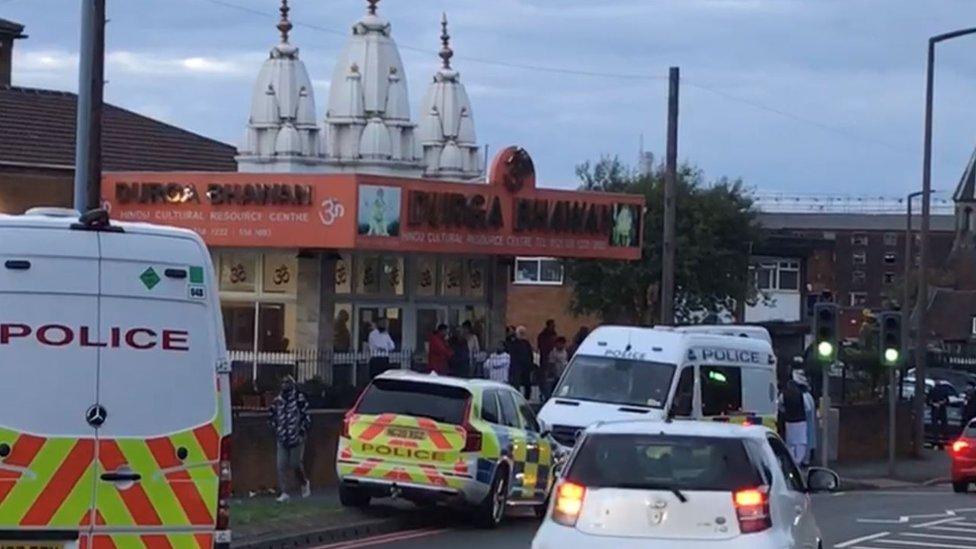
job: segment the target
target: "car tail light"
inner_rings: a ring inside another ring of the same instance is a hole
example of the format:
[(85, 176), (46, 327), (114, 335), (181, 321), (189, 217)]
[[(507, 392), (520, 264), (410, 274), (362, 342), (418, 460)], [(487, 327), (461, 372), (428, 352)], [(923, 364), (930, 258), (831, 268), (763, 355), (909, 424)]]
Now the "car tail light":
[(469, 419), (472, 408), (473, 399), (469, 398), (467, 401), (464, 416), (464, 422), (462, 426), (465, 432), (465, 443), (462, 452), (480, 452), (482, 448), (483, 437), (481, 432), (470, 423)]
[(221, 438), (219, 453), (220, 453), (218, 466), (219, 478), (218, 498), (216, 530), (228, 530), (230, 525), (230, 504), (232, 493), (232, 475), (231, 452), (231, 438), (229, 435)]
[(560, 484), (556, 490), (555, 501), (552, 513), (552, 519), (558, 523), (567, 526), (575, 526), (581, 512), (586, 491), (584, 486), (567, 481)]
[(953, 442), (952, 447), (952, 452), (955, 454), (960, 454), (971, 446), (969, 442), (965, 440), (960, 439)]
[(765, 488), (761, 489), (747, 489), (734, 492), (733, 498), (741, 533), (761, 532), (772, 527), (768, 494)]

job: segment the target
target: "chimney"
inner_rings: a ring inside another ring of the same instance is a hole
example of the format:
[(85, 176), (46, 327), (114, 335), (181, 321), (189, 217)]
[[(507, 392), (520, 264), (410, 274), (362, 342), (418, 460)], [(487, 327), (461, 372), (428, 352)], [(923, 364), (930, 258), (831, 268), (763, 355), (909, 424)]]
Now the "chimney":
[(27, 35), (23, 34), (24, 26), (20, 24), (4, 19), (0, 18), (0, 87), (10, 86), (12, 79), (12, 58), (14, 43), (15, 39), (27, 38)]

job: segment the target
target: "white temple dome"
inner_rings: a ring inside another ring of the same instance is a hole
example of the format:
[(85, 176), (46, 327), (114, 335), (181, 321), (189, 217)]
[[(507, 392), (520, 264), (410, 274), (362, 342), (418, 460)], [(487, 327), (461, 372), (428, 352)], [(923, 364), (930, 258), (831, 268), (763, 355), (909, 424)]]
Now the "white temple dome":
[(289, 9), (287, 0), (282, 0), (280, 21), (277, 27), (281, 33), (281, 43), (271, 49), (268, 59), (263, 63), (254, 86), (249, 121), (237, 159), (239, 171), (251, 172), (312, 171), (321, 163), (320, 129), (317, 124), (313, 87), (304, 63), (299, 58), (299, 49), (289, 42), (289, 32), (293, 27), (288, 17)]
[(424, 173), (414, 136), (415, 124), (411, 122), (408, 89), (403, 64), (396, 44), (391, 37), (391, 24), (376, 13), (379, 0), (369, 0), (368, 13), (352, 26), (352, 33), (335, 66), (324, 125), (328, 133), (325, 166), (327, 172), (354, 172), (417, 177)]

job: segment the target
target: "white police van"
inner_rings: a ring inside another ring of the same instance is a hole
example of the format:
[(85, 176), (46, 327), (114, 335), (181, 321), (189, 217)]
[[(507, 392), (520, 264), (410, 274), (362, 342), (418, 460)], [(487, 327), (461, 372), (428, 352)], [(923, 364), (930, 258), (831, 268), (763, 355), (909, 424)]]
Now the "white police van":
[(596, 422), (636, 419), (662, 420), (668, 417), (701, 419), (734, 423), (775, 425), (777, 388), (775, 355), (769, 342), (761, 337), (744, 337), (681, 329), (604, 326), (593, 331), (579, 348), (556, 386), (552, 397), (541, 409), (539, 417), (555, 440), (564, 447), (572, 447), (580, 430)]

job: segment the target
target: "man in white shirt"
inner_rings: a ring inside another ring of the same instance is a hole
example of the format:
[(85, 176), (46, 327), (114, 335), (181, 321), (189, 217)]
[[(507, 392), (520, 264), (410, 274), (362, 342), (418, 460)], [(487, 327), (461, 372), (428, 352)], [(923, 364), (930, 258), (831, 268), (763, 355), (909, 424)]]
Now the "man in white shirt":
[(388, 332), (388, 322), (386, 318), (378, 320), (374, 325), (374, 329), (370, 333), (368, 337), (369, 367), (371, 378), (376, 376), (390, 368), (389, 354), (395, 350), (395, 344)]

